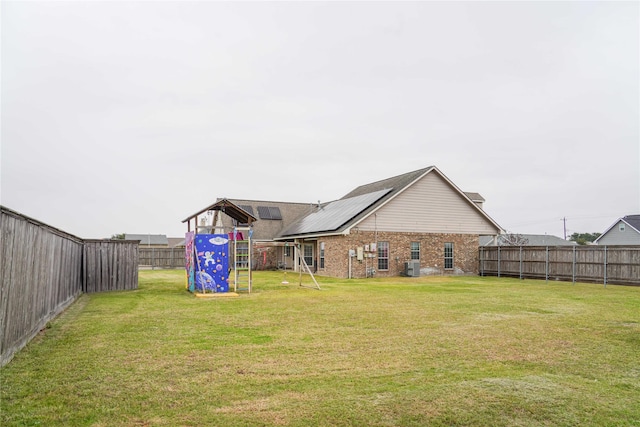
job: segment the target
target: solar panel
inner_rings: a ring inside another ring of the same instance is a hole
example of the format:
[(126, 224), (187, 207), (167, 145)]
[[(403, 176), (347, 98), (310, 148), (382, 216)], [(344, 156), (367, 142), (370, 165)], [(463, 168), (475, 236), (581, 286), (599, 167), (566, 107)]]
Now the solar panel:
[(281, 220), (282, 216), (279, 207), (271, 206), (258, 206), (257, 208), (260, 219), (267, 220)]
[(268, 207), (266, 206), (257, 206), (258, 214), (260, 219), (271, 219), (270, 213)]
[(389, 188), (346, 199), (337, 200), (326, 205), (319, 210), (307, 216), (287, 230), (285, 235), (291, 235), (325, 231), (332, 231), (337, 229), (369, 207), (393, 189)]
[(272, 206), (268, 206), (269, 210), (271, 218), (271, 219), (276, 220), (282, 220), (282, 217), (281, 212), (279, 207)]
[(253, 209), (251, 205), (238, 205), (238, 207), (239, 207), (248, 213), (253, 216), (255, 216), (254, 213)]

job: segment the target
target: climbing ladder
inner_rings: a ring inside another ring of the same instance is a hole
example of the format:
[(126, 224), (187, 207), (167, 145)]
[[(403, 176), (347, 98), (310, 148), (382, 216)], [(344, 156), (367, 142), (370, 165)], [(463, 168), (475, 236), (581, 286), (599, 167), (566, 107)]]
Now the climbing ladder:
[(236, 227), (233, 232), (234, 252), (234, 292), (241, 291), (246, 291), (251, 292), (252, 281), (251, 262), (251, 231), (249, 227)]

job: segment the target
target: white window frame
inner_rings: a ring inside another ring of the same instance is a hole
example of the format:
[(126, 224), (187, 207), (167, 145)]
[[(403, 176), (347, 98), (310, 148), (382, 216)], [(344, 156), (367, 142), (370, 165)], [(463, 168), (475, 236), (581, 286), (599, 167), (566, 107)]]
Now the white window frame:
[[(303, 257), (309, 268), (313, 268), (314, 267), (313, 263), (313, 259), (314, 251), (313, 249), (314, 245), (310, 243), (307, 243), (303, 244)], [(308, 255), (308, 251), (310, 252)]]
[(420, 260), (420, 242), (411, 242), (410, 245), (410, 259), (413, 260)]
[(444, 269), (447, 270), (452, 270), (454, 267), (454, 244), (451, 242), (446, 242), (444, 245)]
[[(389, 263), (390, 245), (388, 241), (380, 241), (382, 242), (377, 242), (378, 270), (383, 271), (389, 271)], [(386, 255), (384, 254), (386, 250)], [(386, 269), (385, 267), (386, 264)]]

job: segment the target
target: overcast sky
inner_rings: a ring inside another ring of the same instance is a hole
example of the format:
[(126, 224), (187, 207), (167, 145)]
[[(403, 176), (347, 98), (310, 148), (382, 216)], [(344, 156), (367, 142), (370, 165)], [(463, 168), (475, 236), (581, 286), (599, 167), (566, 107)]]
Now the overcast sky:
[(602, 232), (621, 216), (640, 213), (639, 2), (293, 2), (33, 2), (1, 2), (1, 204), (83, 238), (103, 238), (119, 233), (183, 235), (187, 227), (180, 221), (222, 197), (263, 200), (310, 202), (337, 200), (359, 185), (434, 165), (463, 190), (482, 193), (487, 213), (508, 232), (562, 235), (565, 216), (568, 232)]

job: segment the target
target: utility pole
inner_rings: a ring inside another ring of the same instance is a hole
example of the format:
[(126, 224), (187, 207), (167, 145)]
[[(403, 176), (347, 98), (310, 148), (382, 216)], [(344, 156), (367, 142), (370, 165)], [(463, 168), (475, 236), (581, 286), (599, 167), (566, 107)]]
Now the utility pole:
[(564, 238), (565, 241), (567, 239), (566, 224), (566, 217), (564, 217), (561, 219), (563, 222)]

